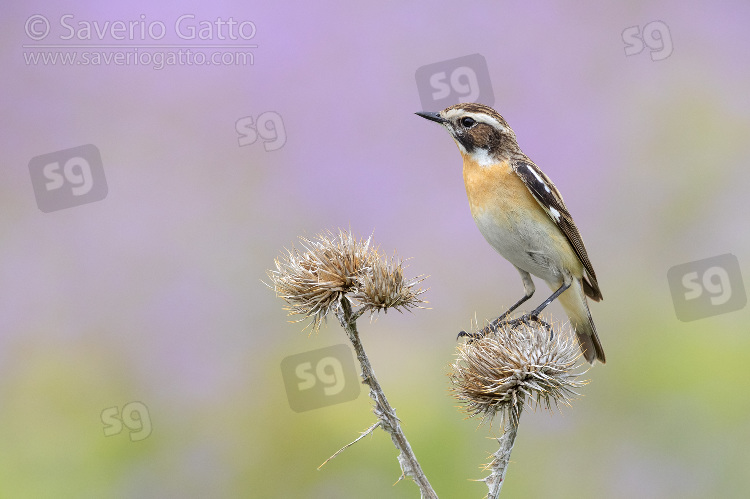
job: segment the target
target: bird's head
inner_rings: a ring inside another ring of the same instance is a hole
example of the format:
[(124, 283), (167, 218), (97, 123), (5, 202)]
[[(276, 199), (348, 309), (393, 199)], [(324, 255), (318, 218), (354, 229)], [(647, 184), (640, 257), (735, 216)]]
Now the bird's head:
[(464, 157), (470, 157), (481, 163), (488, 162), (496, 162), (522, 155), (514, 132), (501, 115), (488, 106), (475, 103), (461, 103), (447, 108), (439, 112), (420, 112), (414, 113), (424, 118), (439, 123), (445, 127), (454, 139)]

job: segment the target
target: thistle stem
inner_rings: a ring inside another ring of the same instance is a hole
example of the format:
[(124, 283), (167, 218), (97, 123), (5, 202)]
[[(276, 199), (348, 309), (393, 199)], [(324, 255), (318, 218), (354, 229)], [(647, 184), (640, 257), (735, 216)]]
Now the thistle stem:
[(370, 389), (369, 394), (375, 403), (373, 411), (379, 420), (379, 426), (389, 433), (394, 444), (399, 451), (398, 460), (402, 471), (402, 475), (399, 480), (406, 476), (413, 478), (420, 490), (422, 499), (437, 499), (437, 495), (432, 488), (414, 454), (409, 443), (402, 430), (394, 409), (390, 405), (373, 371), (372, 367), (359, 338), (356, 321), (362, 312), (353, 312), (348, 299), (344, 297), (340, 302), (337, 312), (338, 319), (350, 340), (362, 369), (361, 377), (363, 381)]
[(516, 418), (508, 417), (504, 430), (503, 435), (497, 439), (500, 446), (489, 466), (491, 472), (489, 476), (484, 479), (489, 488), (488, 499), (498, 499), (506, 474), (510, 459), (511, 454), (517, 434), (518, 426), (520, 419), (520, 408)]

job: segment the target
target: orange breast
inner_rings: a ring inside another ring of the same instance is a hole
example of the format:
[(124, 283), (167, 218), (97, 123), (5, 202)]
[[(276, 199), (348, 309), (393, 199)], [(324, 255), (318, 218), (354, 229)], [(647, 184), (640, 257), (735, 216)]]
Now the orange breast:
[(560, 283), (562, 268), (578, 277), (582, 274), (582, 266), (565, 236), (536, 200), (521, 179), (512, 169), (508, 162), (481, 165), (467, 156), (464, 160), (464, 180), (472, 215), (481, 233), (494, 249), (517, 267), (553, 283)]
[[(466, 155), (464, 159), (463, 174), (467, 195), (470, 205), (471, 211), (475, 218), (479, 213), (489, 211), (495, 216), (516, 218), (521, 210), (527, 217), (530, 212), (539, 215), (540, 220), (549, 218), (540, 210), (538, 204), (521, 179), (512, 169), (509, 162), (505, 161), (487, 166), (481, 166)], [(551, 219), (544, 222), (551, 223)]]

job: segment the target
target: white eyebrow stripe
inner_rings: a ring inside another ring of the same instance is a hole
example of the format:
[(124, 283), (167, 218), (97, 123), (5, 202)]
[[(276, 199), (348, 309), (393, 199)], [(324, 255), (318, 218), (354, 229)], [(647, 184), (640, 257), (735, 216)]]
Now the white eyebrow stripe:
[(484, 123), (489, 125), (501, 131), (501, 132), (505, 132), (507, 129), (494, 118), (484, 113), (468, 113), (459, 109), (452, 109), (446, 113), (444, 117), (450, 120), (458, 116), (469, 117), (473, 119), (479, 123)]

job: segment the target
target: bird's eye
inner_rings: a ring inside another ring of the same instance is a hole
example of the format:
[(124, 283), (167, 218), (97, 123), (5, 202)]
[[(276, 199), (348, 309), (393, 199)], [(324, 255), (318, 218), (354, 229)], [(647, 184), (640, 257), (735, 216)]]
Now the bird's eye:
[(473, 118), (469, 117), (465, 117), (460, 120), (461, 125), (466, 128), (469, 128), (476, 124), (476, 122)]

